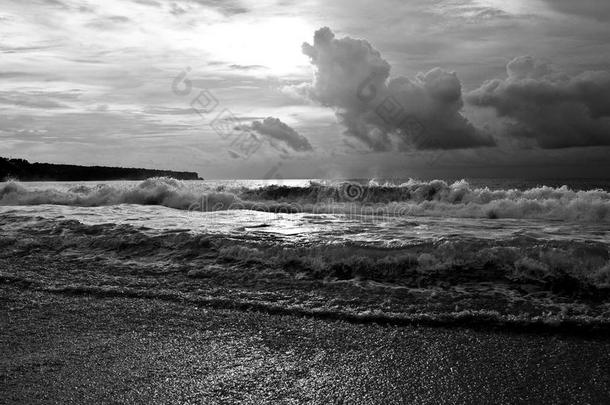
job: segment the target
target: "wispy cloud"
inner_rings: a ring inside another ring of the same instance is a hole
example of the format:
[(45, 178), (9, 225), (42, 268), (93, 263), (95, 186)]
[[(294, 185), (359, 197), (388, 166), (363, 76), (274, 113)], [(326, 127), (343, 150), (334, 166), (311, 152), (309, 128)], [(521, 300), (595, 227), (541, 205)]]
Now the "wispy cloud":
[(605, 21), (610, 20), (610, 3), (605, 0), (581, 0), (577, 1), (569, 0), (544, 0), (551, 8), (565, 14), (586, 17), (594, 20)]
[[(304, 155), (331, 171), (334, 163), (322, 164), (330, 155), (337, 165), (351, 166), (354, 150), (345, 146), (342, 134), (346, 126), (370, 147), (357, 149), (365, 157), (384, 149), (388, 159), (377, 158), (380, 168), (404, 160), (404, 152), (392, 152), (400, 146), (385, 134), (399, 130), (371, 115), (375, 112), (348, 102), (360, 84), (360, 70), (388, 62), (388, 73), (378, 89), (413, 106), (423, 124), (442, 133), (452, 133), (444, 147), (465, 147), (490, 144), (481, 111), (502, 115), (501, 121), (518, 121), (531, 127), (529, 141), (548, 146), (550, 141), (535, 119), (526, 119), (516, 112), (501, 114), (501, 101), (461, 105), (462, 95), (480, 88), (484, 82), (497, 77), (503, 84), (491, 92), (505, 103), (514, 103), (513, 84), (504, 77), (505, 64), (517, 55), (530, 54), (556, 61), (573, 81), (581, 71), (607, 71), (610, 46), (607, 6), (603, 0), (564, 1), (536, 0), (457, 0), (427, 1), (305, 0), (298, 2), (276, 0), (33, 0), (5, 0), (0, 10), (0, 53), (2, 57), (0, 104), (0, 131), (4, 146), (13, 153), (44, 161), (46, 156), (68, 161), (77, 155), (105, 160), (99, 163), (115, 164), (144, 156), (162, 166), (173, 162), (200, 165), (220, 176), (224, 173), (265, 173), (270, 154), (260, 153), (245, 162), (225, 162), (224, 144), (201, 117), (191, 111), (190, 102), (200, 90), (212, 91), (226, 109), (250, 122), (257, 121), (261, 130), (277, 129), (275, 143), (291, 153), (291, 146), (309, 153), (293, 153), (295, 166)], [(314, 49), (331, 60), (318, 60), (312, 66), (300, 46), (310, 40), (315, 29), (331, 25), (339, 38), (353, 37), (354, 47), (347, 47), (344, 62), (338, 44), (336, 52)], [(173, 78), (189, 66), (193, 90), (190, 97), (178, 97), (170, 91)], [(572, 128), (589, 133), (606, 117), (571, 122)], [(316, 102), (287, 94), (286, 88), (314, 91)], [(289, 129), (266, 122), (268, 116), (281, 117)], [(578, 145), (575, 137), (557, 136), (564, 146)], [(535, 100), (533, 87), (528, 87), (524, 104)], [(589, 77), (582, 86), (599, 86), (598, 80)], [(367, 60), (358, 62), (353, 57), (360, 49)], [(588, 104), (582, 97), (574, 104), (582, 108)], [(544, 107), (547, 114), (560, 114), (549, 106)], [(330, 65), (346, 71), (331, 74)], [(112, 153), (91, 153), (93, 147)], [(311, 86), (313, 73), (320, 87)], [(369, 43), (370, 49), (357, 40), (363, 38)], [(357, 137), (351, 136), (350, 143), (358, 144)], [(322, 75), (329, 79), (325, 88)], [(105, 145), (110, 138), (115, 146)]]

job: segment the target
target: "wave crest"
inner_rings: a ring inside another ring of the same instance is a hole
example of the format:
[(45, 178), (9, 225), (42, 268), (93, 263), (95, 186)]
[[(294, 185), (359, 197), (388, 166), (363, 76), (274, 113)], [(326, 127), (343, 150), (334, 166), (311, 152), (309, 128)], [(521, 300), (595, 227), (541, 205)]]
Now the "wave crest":
[(172, 208), (193, 211), (211, 211), (233, 209), (246, 209), (262, 211), (295, 213), (304, 212), (369, 215), (403, 216), (407, 215), (424, 216), (490, 218), (530, 218), (610, 222), (610, 193), (601, 189), (585, 190), (572, 190), (566, 186), (558, 187), (541, 186), (524, 190), (479, 188), (471, 186), (465, 179), (450, 184), (441, 180), (425, 181), (411, 180), (400, 185), (378, 184), (372, 181), (367, 184), (348, 182), (330, 184), (311, 182), (310, 186), (296, 187), (274, 185), (256, 188), (235, 187), (230, 189), (224, 186), (212, 188), (204, 183), (187, 183), (171, 178), (152, 178), (136, 184), (130, 183), (121, 185), (103, 184), (94, 186), (78, 185), (66, 189), (54, 188), (31, 189), (18, 182), (11, 181), (0, 186), (0, 205), (33, 205), (48, 204), (86, 206), (97, 206), (123, 204), (160, 205)]

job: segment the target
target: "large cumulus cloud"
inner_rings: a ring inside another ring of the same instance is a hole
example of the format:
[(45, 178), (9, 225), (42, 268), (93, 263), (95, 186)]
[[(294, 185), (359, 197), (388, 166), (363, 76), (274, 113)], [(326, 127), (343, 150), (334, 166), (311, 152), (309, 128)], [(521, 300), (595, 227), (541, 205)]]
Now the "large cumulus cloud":
[(499, 116), (504, 118), (503, 132), (508, 136), (531, 140), (543, 148), (556, 148), (610, 145), (610, 71), (591, 71), (573, 75), (558, 71), (548, 64), (526, 55), (513, 59), (507, 66), (507, 78), (486, 81), (482, 86), (466, 95), (466, 100), (474, 106), (493, 108)]
[(413, 79), (402, 77), (390, 78), (390, 65), (367, 41), (354, 39), (348, 37), (337, 39), (332, 31), (325, 27), (315, 33), (313, 45), (307, 43), (303, 44), (303, 53), (309, 56), (315, 68), (314, 83), (306, 89), (311, 98), (322, 104), (336, 109), (337, 116), (346, 127), (346, 134), (355, 137), (373, 150), (408, 149), (453, 149), (495, 145), (493, 139), (476, 129), (461, 113), (463, 105), (461, 84), (455, 73), (435, 68), (426, 73), (420, 73)]
[(243, 126), (244, 129), (248, 129), (254, 131), (264, 138), (271, 142), (273, 146), (277, 148), (279, 147), (278, 142), (291, 150), (299, 152), (312, 151), (313, 149), (310, 143), (306, 137), (300, 134), (292, 128), (277, 118), (268, 117), (261, 121), (254, 121), (248, 126)]

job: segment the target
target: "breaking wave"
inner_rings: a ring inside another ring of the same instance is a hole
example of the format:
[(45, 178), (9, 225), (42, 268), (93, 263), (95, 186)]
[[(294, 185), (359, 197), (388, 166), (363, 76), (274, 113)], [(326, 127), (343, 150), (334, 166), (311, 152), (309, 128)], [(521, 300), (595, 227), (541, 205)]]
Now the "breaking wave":
[(308, 186), (299, 187), (275, 185), (253, 188), (241, 187), (212, 186), (201, 183), (189, 183), (169, 178), (152, 178), (139, 183), (86, 185), (60, 188), (35, 188), (13, 181), (0, 185), (0, 205), (35, 205), (48, 204), (82, 206), (100, 206), (124, 204), (159, 205), (182, 210), (205, 211), (240, 209), (288, 213), (305, 212), (368, 215), (464, 217), (479, 218), (530, 218), (610, 222), (610, 192), (601, 189), (585, 190), (574, 190), (566, 186), (558, 187), (542, 186), (523, 190), (517, 189), (491, 189), (487, 187), (474, 187), (465, 180), (449, 183), (441, 180), (425, 181), (410, 180), (399, 185), (379, 184), (372, 181), (367, 184), (352, 182), (324, 183), (311, 182)]
[(0, 283), (53, 292), (162, 299), (230, 309), (253, 309), (279, 314), (295, 314), (353, 321), (401, 324), (410, 322), (439, 325), (501, 325), (522, 330), (532, 327), (553, 325), (570, 329), (599, 328), (609, 332), (610, 252), (606, 244), (587, 241), (542, 241), (524, 236), (500, 241), (466, 238), (449, 238), (396, 249), (339, 245), (278, 245), (255, 238), (243, 239), (178, 231), (151, 234), (144, 229), (118, 224), (87, 225), (75, 220), (57, 220), (2, 214), (0, 220)]

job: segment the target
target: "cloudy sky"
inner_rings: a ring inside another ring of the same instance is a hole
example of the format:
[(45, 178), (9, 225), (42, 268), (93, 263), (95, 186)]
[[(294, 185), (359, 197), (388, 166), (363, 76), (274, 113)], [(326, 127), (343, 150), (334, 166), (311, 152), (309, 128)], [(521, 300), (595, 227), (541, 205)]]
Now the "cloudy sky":
[(385, 0), (374, 1), (260, 0), (1, 0), (0, 17), (0, 156), (21, 157), (34, 161), (192, 170), (207, 178), (440, 177), (601, 177), (610, 173), (610, 3), (606, 0)]

